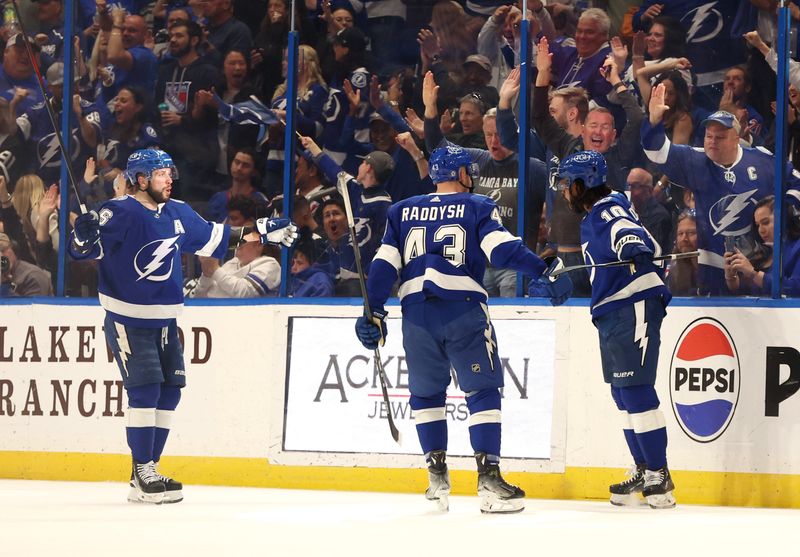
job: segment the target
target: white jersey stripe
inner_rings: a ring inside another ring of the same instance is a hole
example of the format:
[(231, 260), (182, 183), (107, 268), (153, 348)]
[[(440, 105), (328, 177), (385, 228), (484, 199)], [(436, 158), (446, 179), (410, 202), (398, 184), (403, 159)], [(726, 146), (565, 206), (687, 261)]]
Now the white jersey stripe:
[(669, 151), (671, 144), (670, 140), (665, 137), (665, 141), (661, 148), (657, 150), (652, 150), (644, 149), (644, 152), (648, 159), (657, 164), (665, 164), (668, 158)]
[(422, 276), (418, 276), (403, 283), (400, 288), (398, 294), (401, 301), (406, 296), (423, 291), (425, 281), (431, 281), (444, 290), (463, 291), (473, 291), (488, 297), (486, 292), (482, 286), (469, 276), (459, 275), (449, 275), (432, 268), (427, 268)]
[(217, 223), (212, 223), (213, 226), (210, 238), (206, 245), (194, 253), (201, 256), (211, 256), (219, 245), (224, 235), (225, 228), (223, 224)]
[(101, 306), (108, 311), (127, 317), (146, 319), (167, 319), (176, 317), (182, 312), (183, 304), (135, 304), (122, 301), (114, 298), (100, 292), (98, 296)]
[(491, 261), (491, 253), (498, 245), (520, 239), (506, 230), (495, 230), (485, 235), (481, 241), (480, 246), (487, 258)]
[(402, 259), (399, 250), (394, 246), (387, 244), (382, 244), (377, 251), (373, 261), (380, 259), (387, 262), (399, 272), (402, 265)]
[(651, 272), (637, 278), (625, 287), (594, 305), (594, 309), (611, 302), (625, 299), (630, 297), (635, 294), (655, 287), (664, 286), (662, 279), (655, 272)]

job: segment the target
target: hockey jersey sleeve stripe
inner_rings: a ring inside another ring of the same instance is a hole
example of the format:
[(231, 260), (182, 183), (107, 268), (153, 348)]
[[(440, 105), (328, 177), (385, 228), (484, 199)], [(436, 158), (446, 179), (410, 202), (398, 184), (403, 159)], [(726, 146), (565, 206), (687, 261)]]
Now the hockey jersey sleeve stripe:
[(644, 149), (644, 152), (648, 159), (657, 164), (665, 164), (667, 161), (670, 145), (669, 139), (666, 139), (663, 145), (660, 149), (654, 150)]
[(622, 254), (621, 254), (623, 247), (629, 244), (644, 244), (644, 242), (641, 238), (634, 234), (626, 234), (619, 239), (613, 247), (618, 259), (622, 260)]
[(225, 226), (219, 223), (209, 223), (212, 224), (212, 229), (210, 237), (207, 243), (199, 250), (195, 252), (196, 255), (209, 257), (212, 256), (222, 240), (224, 236)]
[(392, 245), (386, 244), (382, 244), (377, 251), (373, 261), (379, 259), (385, 261), (393, 267), (399, 272), (402, 265), (402, 259), (398, 249)]
[(403, 283), (399, 290), (398, 295), (401, 301), (404, 297), (415, 293), (422, 292), (426, 281), (431, 281), (439, 287), (445, 290), (462, 291), (473, 291), (484, 296), (488, 296), (486, 292), (482, 286), (469, 276), (459, 275), (449, 275), (433, 268), (427, 268), (423, 275), (418, 276)]
[(611, 249), (616, 251), (615, 246), (617, 244), (618, 240), (617, 236), (623, 231), (637, 230), (641, 230), (641, 226), (630, 220), (625, 218), (619, 218), (612, 223), (609, 236), (611, 243)]
[(387, 203), (392, 204), (392, 199), (388, 194), (386, 195), (380, 195), (372, 197), (366, 197), (362, 195), (361, 198), (363, 204), (380, 203)]
[(491, 261), (492, 251), (498, 246), (504, 243), (518, 240), (520, 239), (506, 230), (495, 230), (485, 235), (481, 241), (480, 246), (487, 258)]
[(160, 319), (168, 319), (177, 317), (180, 313), (183, 307), (183, 303), (175, 304), (135, 304), (122, 301), (102, 293), (99, 293), (99, 300), (102, 307), (108, 311), (127, 317), (155, 320)]
[(653, 288), (664, 286), (662, 279), (654, 272), (650, 272), (639, 277), (632, 281), (625, 287), (613, 294), (603, 299), (593, 306), (593, 310), (606, 304), (612, 302), (625, 299), (630, 297), (637, 293)]
[(439, 421), (444, 421), (446, 418), (445, 407), (439, 407), (435, 408), (431, 408), (416, 410), (414, 412), (414, 420), (417, 425)]
[(248, 273), (245, 277), (253, 286), (258, 292), (262, 296), (266, 295), (270, 290), (266, 283), (253, 273)]

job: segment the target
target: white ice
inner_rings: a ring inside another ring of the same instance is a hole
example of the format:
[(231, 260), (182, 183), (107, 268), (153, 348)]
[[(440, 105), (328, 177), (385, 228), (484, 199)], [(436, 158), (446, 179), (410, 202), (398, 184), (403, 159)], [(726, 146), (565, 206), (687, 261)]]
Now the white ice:
[(0, 480), (0, 555), (10, 557), (58, 556), (164, 557), (243, 556), (320, 556), (373, 557), (429, 555), (478, 556), (570, 556), (585, 557), (640, 555), (649, 557), (799, 555), (800, 545), (796, 537), (800, 511), (681, 505), (671, 510), (616, 508), (605, 502), (528, 500), (525, 512), (513, 515), (481, 515), (476, 497), (451, 497), (450, 513), (440, 514), (421, 495), (194, 486), (185, 486), (183, 503), (157, 506), (126, 503), (127, 484)]

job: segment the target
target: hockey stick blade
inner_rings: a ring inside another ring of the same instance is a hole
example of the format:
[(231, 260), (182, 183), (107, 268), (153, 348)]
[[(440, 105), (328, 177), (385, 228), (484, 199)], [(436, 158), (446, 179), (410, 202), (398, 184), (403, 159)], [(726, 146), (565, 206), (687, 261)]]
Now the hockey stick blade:
[[(608, 267), (623, 266), (635, 264), (632, 260), (628, 260), (624, 261), (614, 261), (605, 263), (577, 265), (566, 267), (553, 271), (549, 276), (553, 278), (565, 273), (577, 270)], [(668, 255), (658, 256), (652, 259), (654, 262), (667, 261), (682, 259), (695, 258), (699, 256), (699, 251), (694, 251), (693, 252), (666, 254)]]

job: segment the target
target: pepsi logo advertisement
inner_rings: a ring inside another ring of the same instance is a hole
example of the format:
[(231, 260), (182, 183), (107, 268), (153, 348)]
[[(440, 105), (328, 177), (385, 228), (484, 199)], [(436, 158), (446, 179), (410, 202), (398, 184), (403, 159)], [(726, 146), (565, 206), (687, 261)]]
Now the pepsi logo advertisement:
[(715, 319), (704, 317), (695, 320), (683, 331), (676, 344), (670, 367), (670, 394), (672, 408), (678, 423), (686, 435), (695, 441), (702, 443), (712, 442), (723, 434), (734, 416), (740, 394), (741, 372), (739, 358), (734, 341), (724, 326)]

